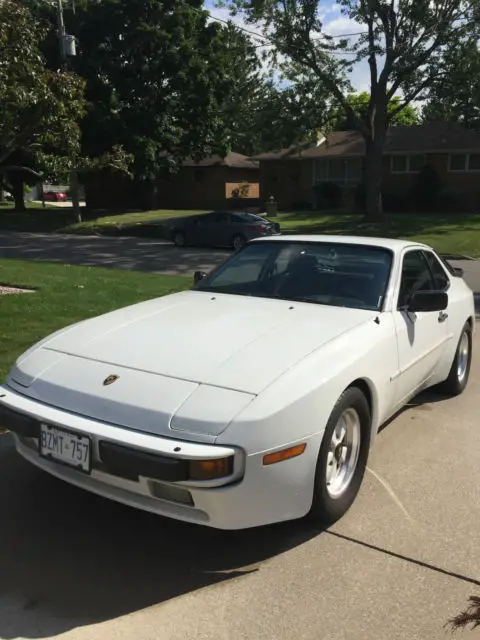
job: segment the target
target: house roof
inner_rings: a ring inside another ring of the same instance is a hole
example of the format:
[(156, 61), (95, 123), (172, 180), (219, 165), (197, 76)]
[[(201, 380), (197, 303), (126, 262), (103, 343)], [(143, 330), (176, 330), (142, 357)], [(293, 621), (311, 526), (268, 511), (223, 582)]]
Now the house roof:
[[(224, 157), (217, 155), (210, 156), (202, 159), (197, 162), (192, 158), (187, 158), (182, 161), (181, 166), (186, 167), (196, 167), (201, 168), (219, 166), (231, 168), (258, 169), (258, 163), (257, 161), (239, 153), (231, 152)], [(170, 154), (163, 152), (162, 156), (166, 157)]]
[[(480, 153), (480, 132), (467, 129), (461, 125), (439, 122), (409, 127), (399, 126), (393, 126), (388, 129), (384, 153), (421, 153), (450, 151), (475, 151)], [(339, 131), (326, 134), (326, 140), (319, 144), (298, 146), (294, 146), (257, 155), (252, 158), (258, 160), (284, 160), (329, 157), (342, 157), (361, 156), (365, 155), (365, 143), (360, 133), (356, 131)]]

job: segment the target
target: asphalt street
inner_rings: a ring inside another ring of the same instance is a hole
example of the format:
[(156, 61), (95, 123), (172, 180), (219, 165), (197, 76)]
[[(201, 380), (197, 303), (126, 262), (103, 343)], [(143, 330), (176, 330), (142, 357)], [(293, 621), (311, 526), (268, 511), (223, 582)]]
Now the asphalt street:
[[(448, 400), (432, 393), (423, 394), (379, 432), (363, 487), (354, 506), (343, 519), (328, 531), (315, 530), (301, 521), (242, 532), (221, 532), (171, 521), (130, 509), (75, 489), (36, 470), (16, 455), (9, 434), (0, 437), (0, 639), (61, 638), (65, 640), (188, 640), (195, 639), (230, 640), (437, 640), (450, 637), (443, 624), (466, 607), (468, 596), (480, 594), (479, 524), (480, 520), (480, 401), (480, 358), (474, 360), (469, 387), (463, 396)], [(480, 338), (477, 333), (475, 347), (480, 349)]]
[(160, 240), (125, 237), (89, 236), (0, 232), (0, 258), (10, 258), (26, 260), (39, 260), (87, 266), (96, 266), (180, 275), (191, 275), (197, 270), (209, 271), (225, 259), (231, 253), (226, 251), (196, 248), (177, 249), (173, 244)]

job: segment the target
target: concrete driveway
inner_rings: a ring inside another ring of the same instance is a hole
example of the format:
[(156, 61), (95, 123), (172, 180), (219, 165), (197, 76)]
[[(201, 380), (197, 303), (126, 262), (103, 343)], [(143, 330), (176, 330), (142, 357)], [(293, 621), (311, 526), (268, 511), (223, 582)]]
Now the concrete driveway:
[[(245, 532), (225, 533), (169, 521), (123, 507), (75, 489), (41, 473), (16, 456), (9, 436), (0, 436), (0, 639), (63, 637), (67, 640), (190, 640), (194, 638), (266, 640), (437, 640), (450, 637), (442, 625), (465, 607), (469, 595), (480, 595), (479, 525), (480, 521), (480, 404), (480, 358), (474, 361), (470, 386), (462, 397), (446, 400), (434, 394), (424, 394), (379, 433), (360, 496), (345, 518), (327, 531), (316, 531), (300, 521)], [(474, 343), (479, 352), (480, 340), (478, 333)]]

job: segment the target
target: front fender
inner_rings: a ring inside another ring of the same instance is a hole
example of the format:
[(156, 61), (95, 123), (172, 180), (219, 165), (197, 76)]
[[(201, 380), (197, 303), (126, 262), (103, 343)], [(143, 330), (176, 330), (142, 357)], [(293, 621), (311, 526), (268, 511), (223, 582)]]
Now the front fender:
[(270, 450), (281, 445), (298, 442), (316, 435), (322, 436), (327, 422), (335, 404), (344, 390), (357, 380), (362, 380), (367, 384), (371, 393), (372, 407), (372, 430), (374, 435), (380, 424), (388, 417), (394, 403), (395, 389), (394, 375), (398, 368), (398, 354), (394, 323), (390, 312), (378, 315), (378, 322), (370, 320), (318, 349), (306, 357), (292, 369), (286, 372), (251, 402), (234, 420), (218, 439), (219, 444), (227, 443), (244, 448), (248, 454)]

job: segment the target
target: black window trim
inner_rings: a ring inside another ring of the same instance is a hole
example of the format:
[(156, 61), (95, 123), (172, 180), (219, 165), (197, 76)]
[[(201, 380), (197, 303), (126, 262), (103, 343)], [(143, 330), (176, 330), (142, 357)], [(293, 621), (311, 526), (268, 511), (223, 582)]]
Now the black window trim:
[(444, 289), (433, 289), (433, 291), (438, 291), (447, 292), (451, 285), (451, 283), (449, 275), (443, 263), (436, 255), (434, 251), (420, 247), (413, 247), (408, 249), (403, 253), (402, 258), (400, 272), (400, 277), (396, 302), (396, 311), (406, 311), (409, 305), (400, 306), (400, 297), (404, 264), (405, 258), (408, 254), (416, 252), (421, 254), (425, 262), (434, 286), (435, 284), (435, 276), (431, 268), (427, 258), (427, 254), (433, 255), (441, 265), (446, 275), (448, 284)]
[(447, 281), (447, 285), (439, 291), (445, 292), (449, 290), (451, 283), (448, 271), (445, 267), (444, 263), (438, 258), (433, 250), (423, 249), (422, 252), (424, 254), (429, 270), (435, 283), (435, 276), (426, 256), (429, 254), (433, 256), (441, 266), (441, 267), (444, 272)]

